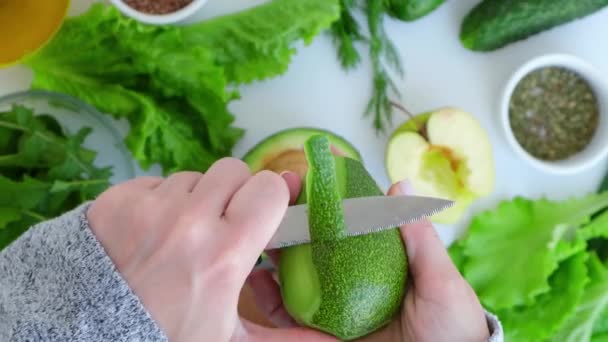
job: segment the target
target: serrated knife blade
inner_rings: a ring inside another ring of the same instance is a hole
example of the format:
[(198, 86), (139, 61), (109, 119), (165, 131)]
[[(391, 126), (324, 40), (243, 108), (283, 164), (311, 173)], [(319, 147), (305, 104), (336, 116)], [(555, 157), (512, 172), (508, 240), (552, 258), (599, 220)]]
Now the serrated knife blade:
[[(372, 196), (347, 199), (342, 201), (347, 231), (347, 236), (353, 236), (374, 233), (416, 221), (431, 216), (452, 206), (455, 202), (439, 198), (420, 196)], [(277, 249), (310, 242), (308, 222), (308, 208), (306, 204), (290, 206), (278, 229), (265, 250)]]

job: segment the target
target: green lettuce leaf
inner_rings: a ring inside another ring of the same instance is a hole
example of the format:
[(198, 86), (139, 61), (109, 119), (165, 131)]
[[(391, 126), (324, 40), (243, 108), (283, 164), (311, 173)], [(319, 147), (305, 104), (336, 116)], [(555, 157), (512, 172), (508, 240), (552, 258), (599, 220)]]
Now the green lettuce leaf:
[(600, 334), (596, 334), (592, 335), (591, 342), (608, 342), (608, 333), (598, 333)]
[[(590, 281), (585, 288), (582, 298), (575, 311), (561, 327), (557, 333), (553, 335), (550, 341), (561, 342), (573, 342), (590, 341), (594, 329), (594, 325), (596, 321), (608, 306), (608, 270), (602, 263), (595, 253), (589, 253), (588, 265)], [(580, 278), (573, 277), (568, 281), (578, 282)], [(559, 295), (566, 299), (570, 299), (565, 292)]]
[(603, 210), (598, 214), (593, 216), (593, 218), (590, 223), (581, 228), (579, 232), (578, 231), (579, 236), (585, 240), (599, 239), (599, 241), (608, 239), (608, 211)]
[(604, 311), (599, 314), (595, 322), (594, 321), (593, 331), (593, 335), (595, 336), (604, 335), (608, 336), (608, 307), (604, 309)]
[(464, 255), (464, 239), (460, 239), (454, 241), (448, 248), (448, 253), (455, 267), (462, 273), (464, 262), (466, 261), (466, 257)]
[(532, 200), (519, 197), (509, 201), (502, 202), (495, 210), (482, 213), (474, 217), (466, 236), (462, 243), (462, 273), (476, 291), (483, 305), (495, 311), (518, 306), (525, 306), (533, 304), (537, 296), (550, 291), (549, 277), (557, 270), (559, 262), (585, 249), (587, 245), (585, 240), (594, 235), (578, 228), (588, 223), (591, 215), (608, 205), (608, 192), (600, 194), (592, 194), (585, 197), (559, 201), (550, 201), (546, 199)]
[(495, 312), (502, 322), (505, 334), (505, 341), (531, 342), (544, 341), (554, 333), (575, 311), (589, 281), (586, 264), (589, 255), (583, 251), (561, 262), (558, 269), (549, 279), (550, 290), (538, 296), (534, 304), (527, 306), (519, 306)]
[(276, 0), (237, 13), (185, 26), (151, 26), (142, 24), (124, 16), (111, 5), (96, 3), (83, 15), (68, 19), (53, 40), (44, 49), (24, 62), (34, 71), (33, 88), (57, 91), (72, 95), (117, 118), (127, 118), (131, 127), (126, 142), (134, 157), (145, 170), (158, 162), (166, 174), (182, 170), (205, 170), (219, 158), (230, 155), (233, 147), (244, 133), (244, 129), (233, 127), (234, 118), (227, 106), (240, 95), (229, 88), (241, 83), (278, 75), (286, 70), (295, 51), (294, 44), (300, 40), (308, 43), (317, 33), (330, 26), (339, 16), (338, 0), (308, 0), (302, 1)]
[(274, 0), (267, 6), (260, 6), (254, 7), (249, 10), (211, 19), (205, 23), (186, 27), (182, 31), (185, 43), (191, 46), (203, 46), (214, 53), (215, 62), (223, 68), (229, 83), (246, 83), (256, 80), (261, 80), (286, 72), (292, 57), (296, 50), (291, 43), (300, 40), (305, 44), (309, 44), (319, 33), (332, 25), (340, 16), (340, 6), (338, 0), (295, 1), (287, 0)]

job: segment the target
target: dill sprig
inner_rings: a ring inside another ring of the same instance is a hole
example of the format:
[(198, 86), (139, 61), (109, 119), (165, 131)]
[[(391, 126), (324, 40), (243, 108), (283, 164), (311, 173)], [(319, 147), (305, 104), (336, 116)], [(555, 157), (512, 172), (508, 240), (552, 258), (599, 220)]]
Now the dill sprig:
[[(355, 67), (360, 63), (361, 57), (355, 46), (356, 42), (366, 42), (369, 46), (369, 55), (372, 63), (373, 81), (372, 93), (365, 112), (365, 116), (373, 115), (373, 126), (377, 133), (384, 132), (388, 123), (392, 120), (392, 107), (388, 92), (392, 90), (398, 98), (399, 94), (396, 86), (388, 73), (387, 66), (395, 70), (399, 76), (403, 76), (403, 67), (397, 50), (384, 29), (384, 19), (387, 9), (384, 0), (366, 0), (363, 6), (357, 7), (354, 0), (341, 0), (342, 12), (341, 18), (334, 23), (331, 30), (337, 50), (338, 57), (343, 68), (347, 70)], [(369, 38), (363, 35), (353, 13), (359, 9), (366, 15)]]

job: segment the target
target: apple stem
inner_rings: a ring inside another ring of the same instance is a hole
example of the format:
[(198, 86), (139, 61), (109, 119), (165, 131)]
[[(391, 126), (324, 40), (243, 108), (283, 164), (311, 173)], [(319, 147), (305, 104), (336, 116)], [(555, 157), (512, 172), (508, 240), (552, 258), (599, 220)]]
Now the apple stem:
[[(393, 101), (390, 101), (391, 105), (405, 113), (405, 114), (417, 124), (416, 118), (411, 112), (401, 105), (400, 104)], [(423, 122), (417, 129), (418, 132), (426, 139), (428, 139), (426, 128), (426, 126)]]

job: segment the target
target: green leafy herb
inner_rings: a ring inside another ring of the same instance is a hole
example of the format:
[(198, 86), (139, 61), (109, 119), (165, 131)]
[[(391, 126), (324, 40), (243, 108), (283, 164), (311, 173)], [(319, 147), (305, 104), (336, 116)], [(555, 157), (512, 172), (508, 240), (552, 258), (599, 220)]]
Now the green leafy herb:
[(336, 45), (337, 49), (338, 58), (343, 68), (348, 70), (358, 66), (361, 60), (361, 57), (356, 47), (356, 43), (365, 41), (364, 37), (360, 32), (360, 28), (358, 23), (351, 12), (355, 9), (355, 0), (340, 0), (341, 10), (341, 14), (340, 19), (333, 23), (331, 27), (331, 33), (333, 37), (334, 44)]
[[(366, 109), (365, 115), (373, 114), (373, 125), (377, 132), (384, 131), (392, 116), (392, 107), (388, 92), (392, 90), (398, 98), (399, 93), (387, 70), (392, 69), (400, 76), (404, 75), (402, 63), (395, 47), (384, 29), (384, 19), (388, 11), (384, 0), (372, 0), (366, 1), (364, 6), (359, 7), (354, 0), (341, 0), (341, 15), (339, 20), (333, 23), (331, 30), (334, 43), (337, 48), (337, 55), (343, 68), (347, 70), (354, 68), (360, 63), (361, 57), (356, 47), (356, 43), (360, 42), (369, 44), (369, 55), (372, 63), (373, 79), (372, 95)], [(361, 32), (361, 28), (355, 19), (355, 13), (358, 9), (364, 12), (370, 37), (366, 38)]]
[(72, 135), (65, 134), (56, 120), (47, 115), (37, 115), (30, 109), (16, 104), (9, 112), (0, 112), (0, 190), (0, 251), (34, 224), (58, 216), (95, 197), (110, 186), (111, 167), (101, 168), (94, 165), (96, 153), (83, 147), (83, 143), (90, 132), (90, 128), (84, 128)]
[(219, 158), (230, 155), (233, 147), (245, 131), (233, 126), (234, 117), (228, 108), (229, 103), (240, 95), (228, 87), (285, 73), (295, 50), (292, 45), (301, 39), (308, 44), (318, 33), (331, 25), (340, 16), (338, 0), (307, 0), (303, 1), (275, 0), (274, 1), (236, 13), (185, 26), (148, 26), (126, 17), (111, 5), (96, 3), (83, 15), (68, 19), (53, 40), (41, 51), (24, 63), (33, 69), (35, 76), (32, 87), (63, 92), (76, 97), (117, 118), (126, 118), (132, 127), (125, 142), (144, 170), (158, 162), (166, 174), (182, 170), (205, 170)]

